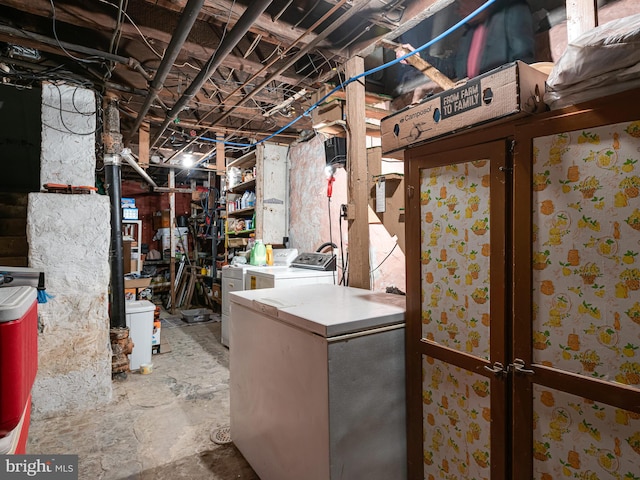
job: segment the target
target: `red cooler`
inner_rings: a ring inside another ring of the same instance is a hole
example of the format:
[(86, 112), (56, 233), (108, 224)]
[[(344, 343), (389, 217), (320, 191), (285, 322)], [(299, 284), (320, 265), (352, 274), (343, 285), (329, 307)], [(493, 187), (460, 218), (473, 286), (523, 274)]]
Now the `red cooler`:
[(38, 331), (37, 308), (37, 292), (35, 288), (27, 286), (0, 288), (0, 453), (12, 453), (23, 454), (29, 426), (30, 400), (31, 391), (37, 371), (37, 341)]

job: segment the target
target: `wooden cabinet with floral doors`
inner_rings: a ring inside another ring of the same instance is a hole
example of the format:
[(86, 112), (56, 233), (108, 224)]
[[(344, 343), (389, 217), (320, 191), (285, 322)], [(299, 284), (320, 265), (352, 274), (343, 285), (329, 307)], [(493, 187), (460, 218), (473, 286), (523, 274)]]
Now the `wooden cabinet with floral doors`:
[(506, 432), (507, 386), (504, 368), (507, 360), (505, 323), (506, 301), (506, 212), (510, 164), (509, 141), (502, 139), (490, 143), (427, 154), (410, 155), (406, 167), (409, 188), (407, 198), (408, 221), (407, 226), (407, 334), (409, 478), (507, 479), (505, 458)]
[(513, 434), (514, 442), (513, 477), (549, 480), (562, 478), (640, 480), (640, 112), (630, 105), (629, 99), (637, 98), (637, 91), (594, 102), (582, 109), (547, 114), (534, 123), (528, 123), (515, 128), (522, 148), (514, 164), (514, 219), (520, 219), (519, 228), (514, 230), (514, 320), (513, 355), (524, 360), (528, 373), (515, 375), (513, 392), (514, 410)]
[(410, 479), (434, 479), (639, 480), (640, 474), (640, 116), (629, 101), (640, 93), (636, 91), (555, 112), (478, 129), (405, 151), (407, 180), (407, 336), (408, 470)]

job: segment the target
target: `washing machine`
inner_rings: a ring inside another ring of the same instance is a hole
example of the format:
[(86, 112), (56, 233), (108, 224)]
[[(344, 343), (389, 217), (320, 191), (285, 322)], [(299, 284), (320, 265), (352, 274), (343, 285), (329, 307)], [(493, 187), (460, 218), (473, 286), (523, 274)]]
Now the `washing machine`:
[(286, 269), (298, 255), (297, 249), (292, 248), (288, 249), (274, 249), (274, 266), (266, 267), (262, 267), (246, 264), (227, 265), (222, 268), (221, 279), (222, 300), (221, 315), (221, 343), (225, 346), (229, 347), (229, 319), (230, 315), (229, 308), (229, 293), (244, 290), (245, 278), (246, 271), (267, 268), (275, 270), (282, 269)]

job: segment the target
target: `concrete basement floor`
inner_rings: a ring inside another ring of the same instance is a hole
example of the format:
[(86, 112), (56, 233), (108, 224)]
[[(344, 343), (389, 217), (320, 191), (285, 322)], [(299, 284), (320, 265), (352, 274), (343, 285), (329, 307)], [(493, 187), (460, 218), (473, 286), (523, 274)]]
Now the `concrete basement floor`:
[(232, 443), (220, 445), (211, 440), (216, 430), (229, 425), (229, 352), (220, 342), (221, 325), (219, 321), (189, 324), (163, 313), (162, 334), (167, 341), (172, 351), (153, 355), (153, 371), (149, 376), (131, 372), (125, 381), (114, 380), (112, 402), (95, 410), (47, 419), (32, 420), (26, 454), (77, 454), (79, 458), (79, 480), (105, 480), (139, 479), (144, 480), (183, 479), (233, 480), (260, 480)]

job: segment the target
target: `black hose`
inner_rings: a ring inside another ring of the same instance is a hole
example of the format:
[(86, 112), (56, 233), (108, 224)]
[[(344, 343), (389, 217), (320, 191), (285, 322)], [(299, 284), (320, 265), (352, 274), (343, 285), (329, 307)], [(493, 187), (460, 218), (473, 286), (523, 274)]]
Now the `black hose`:
[(326, 247), (330, 246), (333, 248), (337, 248), (337, 245), (332, 242), (326, 242), (322, 244), (316, 249), (316, 253), (320, 252), (326, 248)]

